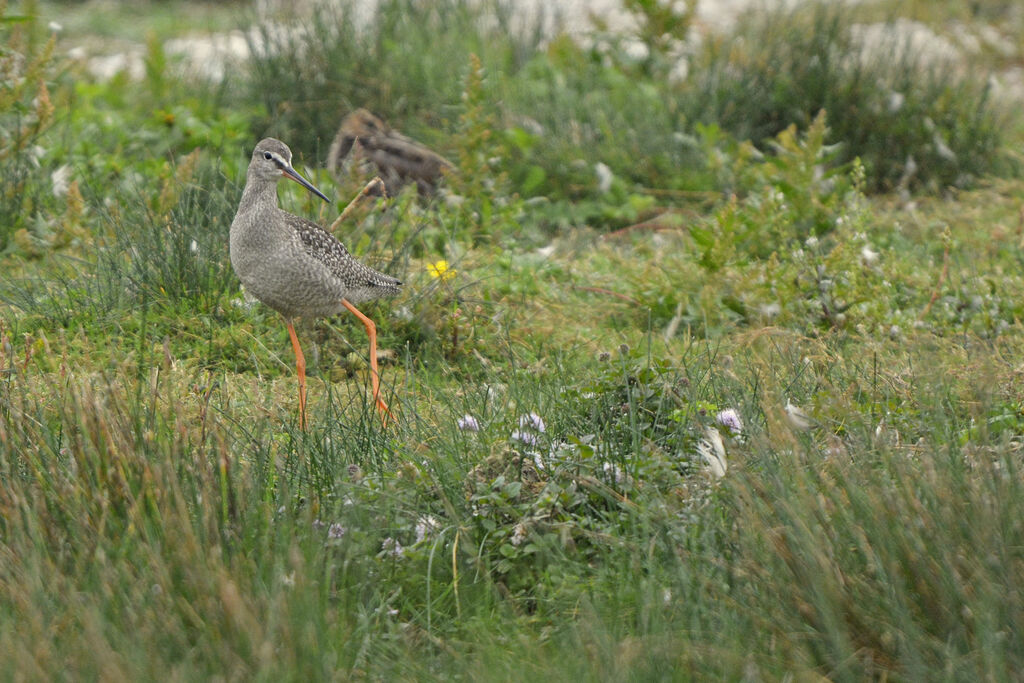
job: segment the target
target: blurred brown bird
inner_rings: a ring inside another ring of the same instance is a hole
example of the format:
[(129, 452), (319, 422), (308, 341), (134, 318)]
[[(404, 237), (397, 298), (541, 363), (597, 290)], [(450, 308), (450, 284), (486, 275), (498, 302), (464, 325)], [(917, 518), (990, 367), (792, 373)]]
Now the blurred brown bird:
[(352, 164), (357, 163), (364, 167), (372, 165), (369, 171), (381, 175), (388, 195), (394, 195), (410, 182), (415, 182), (420, 195), (432, 195), (444, 173), (454, 169), (454, 165), (436, 152), (390, 128), (385, 122), (367, 110), (361, 108), (352, 112), (343, 120), (328, 153), (327, 168), (337, 178), (351, 171)]

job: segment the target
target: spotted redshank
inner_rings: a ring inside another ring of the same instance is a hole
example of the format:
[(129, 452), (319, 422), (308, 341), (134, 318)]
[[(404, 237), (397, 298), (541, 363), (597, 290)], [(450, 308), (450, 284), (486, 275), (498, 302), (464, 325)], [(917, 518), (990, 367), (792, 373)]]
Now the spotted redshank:
[(230, 254), (233, 267), (248, 293), (284, 316), (295, 354), (298, 378), (300, 427), (306, 428), (305, 360), (293, 324), (295, 319), (331, 316), (346, 308), (358, 317), (368, 331), (370, 350), (369, 358), (373, 396), (385, 425), (392, 414), (381, 396), (376, 347), (376, 326), (354, 304), (398, 294), (402, 283), (397, 279), (377, 271), (356, 260), (339, 240), (315, 223), (280, 209), (277, 204), (277, 182), (283, 178), (291, 179), (326, 201), (331, 201), (291, 166), (291, 150), (278, 139), (266, 138), (258, 143), (252, 155), (240, 204), (230, 229)]
[(337, 178), (345, 167), (353, 163), (373, 166), (372, 171), (381, 175), (389, 195), (395, 195), (406, 183), (415, 182), (421, 195), (428, 195), (433, 193), (444, 172), (451, 171), (454, 167), (449, 161), (424, 145), (401, 134), (366, 109), (357, 109), (344, 118), (328, 153), (327, 167)]

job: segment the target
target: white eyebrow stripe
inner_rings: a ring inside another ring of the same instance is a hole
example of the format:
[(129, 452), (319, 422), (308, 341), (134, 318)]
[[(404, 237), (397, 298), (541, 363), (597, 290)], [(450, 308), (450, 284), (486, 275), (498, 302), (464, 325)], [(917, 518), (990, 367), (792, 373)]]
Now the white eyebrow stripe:
[(283, 170), (290, 167), (290, 163), (277, 153), (275, 152), (270, 152), (272, 159), (279, 168)]

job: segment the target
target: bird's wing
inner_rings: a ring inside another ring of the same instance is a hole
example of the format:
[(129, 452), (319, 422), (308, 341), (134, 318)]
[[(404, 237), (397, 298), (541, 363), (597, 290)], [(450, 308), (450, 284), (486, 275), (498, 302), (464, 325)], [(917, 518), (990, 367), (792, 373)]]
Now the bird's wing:
[(316, 223), (287, 213), (287, 220), (302, 247), (308, 256), (326, 266), (331, 273), (349, 287), (393, 287), (399, 280), (379, 272), (355, 259), (344, 245), (336, 238)]
[(454, 166), (443, 157), (424, 145), (402, 136), (379, 136), (361, 137), (358, 140), (372, 160), (380, 166), (392, 168), (401, 176), (435, 181), (442, 169), (450, 169)]
[(307, 255), (325, 265), (335, 274), (340, 274), (344, 269), (343, 267), (354, 260), (347, 248), (336, 238), (316, 223), (287, 213), (287, 220), (302, 247)]

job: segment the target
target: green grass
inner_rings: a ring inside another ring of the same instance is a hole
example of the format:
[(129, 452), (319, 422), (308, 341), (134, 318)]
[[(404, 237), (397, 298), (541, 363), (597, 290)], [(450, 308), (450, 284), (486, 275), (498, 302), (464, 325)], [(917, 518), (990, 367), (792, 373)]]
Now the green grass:
[[(971, 186), (895, 197), (873, 192), (888, 185), (878, 165), (844, 156), (852, 140), (838, 111), (806, 111), (750, 142), (721, 119), (697, 127), (678, 106), (687, 86), (666, 84), (659, 54), (646, 64), (600, 59), (562, 38), (543, 46), (511, 35), (497, 40), (462, 3), (445, 4), (461, 31), (438, 37), (450, 60), (416, 62), (434, 27), (412, 4), (395, 2), (361, 40), (388, 43), (360, 64), (345, 63), (355, 46), (323, 43), (317, 73), (388, 73), (390, 92), (367, 79), (303, 114), (249, 90), (287, 63), (268, 60), (231, 80), (239, 89), (187, 82), (154, 65), (141, 83), (93, 83), (58, 60), (44, 69), (56, 100), (82, 104), (31, 135), (45, 153), (0, 166), (3, 225), (25, 220), (19, 197), (38, 197), (37, 216), (51, 228), (8, 240), (0, 274), (0, 646), (9, 679), (262, 679), (681, 680), (763, 678), (1012, 680), (1023, 666), (1021, 436), (1024, 432), (1020, 179), (978, 168)], [(279, 192), (284, 208), (329, 223), (359, 182), (334, 183), (315, 161), (344, 106), (370, 103), (406, 130), (443, 147), (462, 169), (449, 188), (463, 200), (422, 202), (412, 192), (359, 210), (341, 230), (352, 253), (407, 282), (399, 299), (366, 307), (381, 332), (384, 391), (399, 419), (382, 428), (368, 393), (365, 331), (351, 315), (299, 327), (309, 364), (309, 430), (299, 430), (293, 356), (281, 318), (264, 307), (246, 305), (229, 264), (227, 240), (251, 146), (271, 125), (292, 144), (303, 171), (337, 203), (328, 206), (290, 185)], [(709, 427), (722, 433), (729, 471), (716, 479), (703, 461)], [(993, 153), (1012, 157), (1020, 126), (1016, 120), (991, 141)], [(66, 162), (77, 190), (55, 197), (49, 173)], [(0, 115), (4, 127), (36, 92), (27, 87)], [(615, 175), (608, 192), (598, 189), (592, 166), (601, 160)], [(726, 408), (742, 416), (740, 434), (717, 423)], [(965, 89), (959, 113), (988, 106)], [(807, 427), (786, 416), (789, 402), (808, 413)]]

